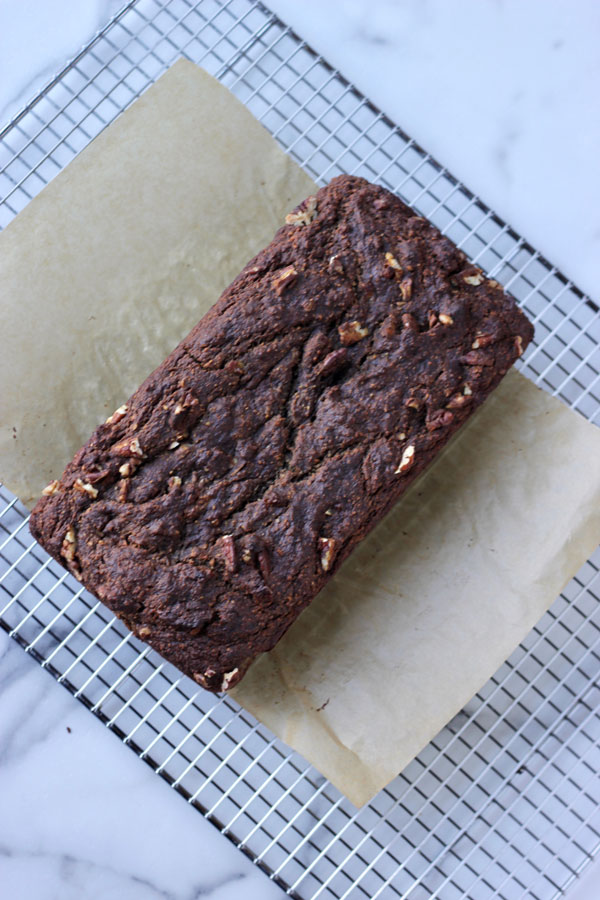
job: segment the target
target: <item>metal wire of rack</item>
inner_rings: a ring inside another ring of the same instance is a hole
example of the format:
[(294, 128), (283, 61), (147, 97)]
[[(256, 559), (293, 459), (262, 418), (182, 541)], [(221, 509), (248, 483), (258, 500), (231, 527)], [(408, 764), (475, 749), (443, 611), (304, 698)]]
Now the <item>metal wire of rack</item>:
[[(228, 698), (207, 694), (131, 636), (115, 617), (44, 553), (28, 534), (26, 509), (4, 488), (0, 490), (0, 624), (64, 686), (295, 898), (309, 898), (491, 898), (548, 900), (562, 895), (600, 846), (600, 552), (585, 564), (539, 624), (478, 694), (389, 786), (358, 812), (316, 771)], [(449, 235), (474, 261), (510, 289), (536, 324), (536, 340), (521, 364), (527, 375), (592, 421), (600, 422), (600, 321), (599, 308), (265, 8), (252, 0), (135, 0), (127, 5), (0, 134), (0, 228), (7, 224), (47, 182), (182, 54), (201, 65), (227, 85), (315, 179), (322, 183), (343, 171), (359, 174), (389, 187)]]

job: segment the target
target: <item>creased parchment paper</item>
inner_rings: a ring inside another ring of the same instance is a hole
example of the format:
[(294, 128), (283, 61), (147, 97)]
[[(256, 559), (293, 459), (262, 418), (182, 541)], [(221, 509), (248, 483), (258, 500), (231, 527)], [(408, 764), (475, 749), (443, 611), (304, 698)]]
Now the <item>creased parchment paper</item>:
[[(517, 645), (596, 546), (600, 533), (600, 431), (512, 372), (498, 390), (382, 524), (363, 543), (270, 655), (258, 659), (234, 694), (237, 700), (316, 766), (358, 806), (383, 787), (472, 696)], [(0, 358), (0, 476), (29, 505), (44, 484), (54, 477), (107, 413), (118, 407), (200, 317), (249, 258), (269, 240), (288, 210), (314, 189), (312, 183), (228, 91), (190, 63), (181, 61), (57, 177), (0, 236), (3, 354)]]
[(312, 180), (287, 156), (254, 117), (228, 90), (190, 61), (180, 60), (111, 126), (102, 133), (45, 188), (0, 235), (0, 294), (2, 306), (2, 351), (0, 357), (0, 477), (29, 506), (101, 422), (129, 396), (193, 326), (253, 255), (269, 242), (289, 211), (315, 189)]
[(555, 599), (564, 585), (596, 547), (600, 536), (600, 431), (513, 371), (375, 531), (364, 541), (271, 653), (257, 660), (233, 694), (240, 703), (310, 761), (359, 807), (392, 779), (464, 705), (506, 659)]

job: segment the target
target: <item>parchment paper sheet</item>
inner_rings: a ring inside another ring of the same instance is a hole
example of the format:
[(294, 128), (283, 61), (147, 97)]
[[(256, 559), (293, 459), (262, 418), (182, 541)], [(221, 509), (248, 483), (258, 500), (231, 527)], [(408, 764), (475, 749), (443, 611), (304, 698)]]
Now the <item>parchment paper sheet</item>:
[(39, 194), (0, 235), (0, 295), (2, 322), (0, 365), (0, 474), (6, 485), (29, 506), (101, 422), (129, 396), (193, 326), (253, 255), (269, 242), (289, 211), (315, 189), (312, 180), (286, 155), (253, 116), (227, 89), (189, 61), (180, 60), (113, 124), (102, 133)]
[(374, 532), (364, 541), (271, 653), (258, 659), (233, 694), (238, 701), (311, 762), (359, 807), (390, 781), (469, 700), (517, 646), (596, 547), (600, 536), (600, 431), (513, 370), (449, 446)]
[[(483, 684), (520, 641), (597, 544), (600, 533), (600, 431), (513, 372), (475, 418), (343, 568), (272, 653), (257, 661), (235, 693), (235, 698), (308, 759), (359, 806), (385, 785)], [(0, 476), (27, 504), (33, 503), (43, 485), (57, 475), (99, 421), (123, 402), (210, 306), (247, 260), (271, 238), (285, 214), (315, 187), (230, 93), (190, 63), (180, 61), (52, 182), (0, 236), (2, 351), (0, 358)]]

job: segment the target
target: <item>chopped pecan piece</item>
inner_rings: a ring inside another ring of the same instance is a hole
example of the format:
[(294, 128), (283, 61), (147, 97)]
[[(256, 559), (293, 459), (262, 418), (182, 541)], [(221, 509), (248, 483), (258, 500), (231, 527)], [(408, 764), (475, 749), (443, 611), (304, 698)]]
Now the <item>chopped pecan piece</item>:
[(320, 537), (319, 539), (320, 561), (321, 567), (325, 572), (329, 571), (333, 563), (335, 555), (336, 543), (333, 538)]
[(224, 675), (221, 686), (221, 691), (225, 692), (230, 688), (237, 684), (241, 677), (239, 668), (235, 667), (234, 669)]
[(285, 220), (286, 224), (290, 225), (301, 226), (308, 225), (316, 217), (317, 211), (317, 200), (315, 196), (309, 196), (290, 213), (286, 215)]
[(274, 288), (277, 294), (280, 295), (297, 280), (298, 273), (296, 269), (293, 265), (290, 265), (281, 270), (275, 277), (272, 282)]
[(399, 465), (393, 474), (403, 474), (409, 470), (412, 466), (414, 461), (415, 451), (414, 445), (409, 445), (404, 450)]
[(222, 537), (221, 543), (224, 561), (226, 570), (232, 573), (235, 572), (237, 565), (237, 554), (236, 547), (233, 535), (227, 534)]
[(92, 499), (96, 499), (98, 495), (98, 490), (93, 485), (88, 482), (84, 482), (81, 478), (77, 478), (73, 485), (74, 489), (82, 493), (88, 494)]
[(117, 422), (124, 417), (126, 413), (128, 408), (126, 404), (119, 407), (115, 412), (106, 419), (105, 424), (113, 424)]
[(346, 346), (356, 343), (365, 337), (369, 334), (369, 329), (356, 320), (344, 323), (338, 327), (338, 332), (342, 343)]
[(385, 253), (385, 258), (387, 265), (396, 270), (402, 272), (402, 268), (397, 260), (390, 251)]
[(453, 413), (446, 409), (439, 409), (434, 411), (431, 415), (427, 417), (426, 426), (429, 431), (444, 427), (449, 427), (454, 419)]
[(471, 346), (473, 350), (481, 349), (486, 347), (494, 341), (494, 335), (487, 333), (478, 333), (476, 337)]

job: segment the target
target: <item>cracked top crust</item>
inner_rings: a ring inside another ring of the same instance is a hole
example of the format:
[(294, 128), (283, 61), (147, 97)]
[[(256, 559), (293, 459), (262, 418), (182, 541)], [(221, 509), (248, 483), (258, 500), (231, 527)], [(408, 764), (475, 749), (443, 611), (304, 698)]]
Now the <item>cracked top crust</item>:
[(360, 540), (372, 528), (494, 387), (531, 340), (533, 327), (497, 283), (485, 278), (448, 239), (387, 191), (356, 177), (340, 176), (295, 210), (267, 248), (251, 261), (204, 318), (131, 397), (95, 433), (35, 506), (29, 525), (38, 541), (157, 651), (209, 690), (225, 690), (237, 683), (254, 657), (272, 647)]

